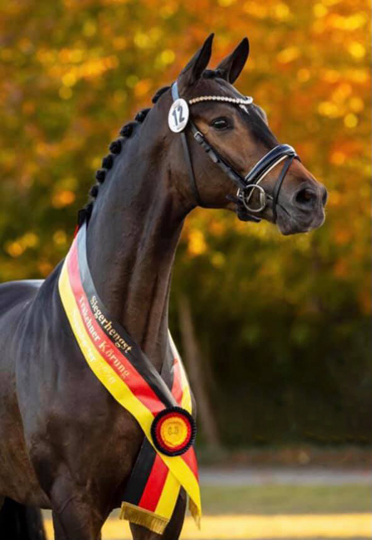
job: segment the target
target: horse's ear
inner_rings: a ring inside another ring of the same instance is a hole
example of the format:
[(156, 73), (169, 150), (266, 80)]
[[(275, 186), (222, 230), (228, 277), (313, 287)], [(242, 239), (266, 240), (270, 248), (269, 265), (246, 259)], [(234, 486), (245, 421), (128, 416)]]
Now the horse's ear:
[(224, 77), (229, 83), (233, 84), (240, 74), (247, 60), (249, 53), (249, 41), (245, 37), (232, 53), (221, 61), (217, 67), (218, 70), (222, 71)]
[(199, 79), (204, 71), (208, 65), (209, 61), (211, 57), (212, 49), (212, 44), (214, 36), (212, 32), (206, 40), (203, 45), (192, 58), (186, 66), (182, 71), (178, 79), (180, 90), (184, 89), (188, 86), (192, 85), (195, 81)]

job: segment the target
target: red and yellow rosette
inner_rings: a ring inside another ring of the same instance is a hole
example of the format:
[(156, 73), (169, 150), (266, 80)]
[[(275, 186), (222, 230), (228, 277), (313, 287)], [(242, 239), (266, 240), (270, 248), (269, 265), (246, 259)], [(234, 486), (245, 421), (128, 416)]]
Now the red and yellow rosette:
[(155, 447), (160, 452), (169, 456), (178, 456), (183, 454), (194, 444), (196, 432), (196, 427), (194, 419), (188, 411), (180, 407), (174, 407), (170, 409), (165, 409), (159, 413), (154, 420), (151, 427), (151, 433)]

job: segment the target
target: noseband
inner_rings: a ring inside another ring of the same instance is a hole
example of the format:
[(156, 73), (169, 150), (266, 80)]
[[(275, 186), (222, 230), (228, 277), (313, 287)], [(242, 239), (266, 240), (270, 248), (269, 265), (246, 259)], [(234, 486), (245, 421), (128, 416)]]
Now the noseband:
[[(197, 186), (185, 130), (186, 126), (190, 126), (191, 132), (196, 142), (202, 147), (213, 162), (220, 167), (223, 171), (238, 187), (236, 202), (246, 211), (251, 221), (260, 222), (259, 218), (254, 215), (263, 211), (270, 201), (274, 222), (277, 222), (277, 209), (279, 194), (284, 180), (290, 166), (294, 159), (300, 159), (293, 147), (285, 144), (277, 145), (260, 159), (253, 167), (246, 176), (243, 176), (230, 165), (207, 140), (188, 116), (188, 107), (186, 102), (180, 98), (176, 81), (172, 86), (172, 96), (174, 106), (179, 99), (187, 110), (187, 117), (182, 129), (172, 129), (180, 134), (189, 176), (195, 200), (199, 206), (206, 207), (202, 201)], [(249, 105), (253, 102), (253, 97), (237, 98), (232, 98), (225, 96), (201, 96), (188, 101), (189, 105), (201, 102), (212, 101), (218, 101), (236, 104), (242, 107)], [(268, 194), (260, 184), (269, 172), (282, 161), (285, 161), (279, 176), (276, 181), (272, 195)], [(258, 193), (259, 205), (253, 207), (252, 198), (255, 191)]]

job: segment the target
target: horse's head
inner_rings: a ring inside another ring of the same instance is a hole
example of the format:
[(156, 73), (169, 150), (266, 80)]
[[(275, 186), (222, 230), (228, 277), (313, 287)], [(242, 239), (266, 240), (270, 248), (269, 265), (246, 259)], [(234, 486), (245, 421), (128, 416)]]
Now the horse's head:
[(216, 208), (227, 208), (235, 211), (240, 219), (256, 221), (264, 219), (277, 224), (281, 232), (286, 235), (318, 228), (324, 221), (324, 208), (327, 196), (326, 188), (317, 181), (303, 165), (292, 147), (285, 145), (280, 145), (268, 125), (266, 114), (253, 100), (240, 94), (233, 85), (244, 67), (249, 51), (248, 39), (244, 39), (236, 49), (213, 70), (206, 70), (211, 56), (212, 34), (183, 70), (171, 90), (172, 98), (159, 100), (159, 105), (169, 117), (170, 136), (172, 140), (170, 148), (173, 171), (178, 183), (177, 187), (192, 204)]

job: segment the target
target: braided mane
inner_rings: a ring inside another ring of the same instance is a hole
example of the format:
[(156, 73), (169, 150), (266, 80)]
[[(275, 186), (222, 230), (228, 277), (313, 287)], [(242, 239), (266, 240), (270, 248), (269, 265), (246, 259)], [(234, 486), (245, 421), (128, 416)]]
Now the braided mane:
[[(144, 121), (151, 108), (146, 108), (139, 111), (136, 115), (134, 120), (125, 124), (120, 130), (120, 137), (112, 142), (109, 146), (110, 153), (103, 158), (101, 167), (96, 172), (95, 177), (97, 182), (91, 187), (89, 192), (90, 198), (89, 202), (78, 212), (78, 224), (79, 228), (84, 221), (89, 219), (93, 209), (94, 202), (98, 195), (100, 186), (105, 180), (110, 170), (113, 166), (117, 155), (120, 154), (126, 139), (130, 137), (135, 129)], [(171, 86), (165, 86), (157, 91), (151, 100), (154, 105), (159, 99)]]
[[(80, 226), (85, 219), (88, 220), (92, 212), (95, 199), (96, 199), (99, 193), (99, 187), (105, 180), (111, 168), (113, 167), (116, 156), (121, 153), (125, 139), (131, 136), (135, 128), (142, 123), (151, 109), (152, 108), (146, 108), (139, 111), (136, 115), (134, 121), (129, 122), (124, 125), (119, 132), (120, 137), (111, 143), (109, 146), (110, 153), (103, 158), (101, 167), (96, 172), (95, 177), (97, 181), (89, 190), (90, 200), (78, 213), (78, 226)], [(203, 77), (209, 79), (220, 78), (224, 78), (224, 73), (219, 69), (214, 70), (206, 69), (203, 74)], [(169, 90), (170, 86), (166, 86), (159, 89), (152, 98), (152, 103), (155, 104), (164, 93)]]

